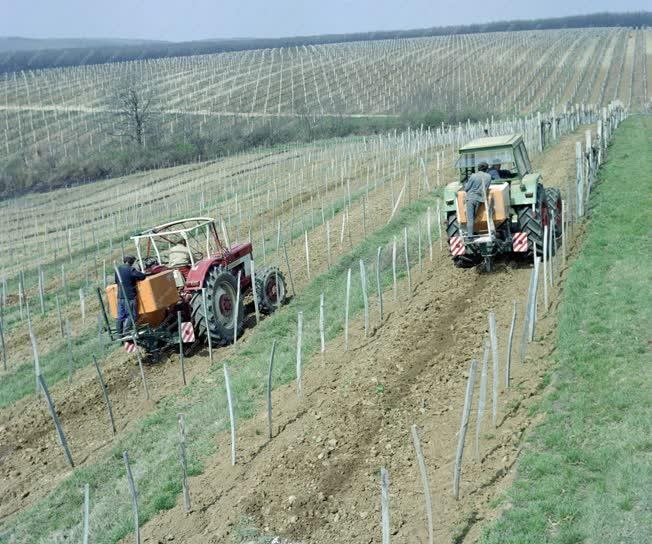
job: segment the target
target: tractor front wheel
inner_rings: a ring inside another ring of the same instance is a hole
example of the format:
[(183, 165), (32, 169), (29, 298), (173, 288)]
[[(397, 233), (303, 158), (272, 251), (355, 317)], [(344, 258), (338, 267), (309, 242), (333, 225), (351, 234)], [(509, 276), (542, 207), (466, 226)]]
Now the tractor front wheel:
[(277, 267), (268, 267), (262, 269), (256, 273), (255, 284), (256, 294), (260, 310), (264, 314), (268, 315), (275, 311), (278, 307), (286, 302), (286, 285), (283, 275)]
[(244, 308), (242, 292), (239, 301), (237, 301), (237, 278), (222, 266), (217, 265), (210, 268), (206, 276), (205, 284), (206, 300), (206, 307), (205, 312), (201, 292), (196, 292), (191, 300), (192, 320), (196, 335), (203, 339), (209, 333), (213, 345), (223, 346), (233, 342), (234, 336), (234, 328), (237, 312), (237, 336), (241, 337), (244, 327)]

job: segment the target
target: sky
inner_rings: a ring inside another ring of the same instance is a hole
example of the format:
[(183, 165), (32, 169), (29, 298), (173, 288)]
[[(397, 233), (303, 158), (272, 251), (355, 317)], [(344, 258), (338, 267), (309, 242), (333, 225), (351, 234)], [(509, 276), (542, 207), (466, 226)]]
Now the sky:
[(638, 11), (652, 8), (649, 0), (548, 0), (541, 2), (525, 0), (307, 0), (13, 0), (0, 0), (0, 36), (18, 36), (36, 38), (117, 38), (186, 41), (213, 38), (248, 37), (277, 37), (405, 29), (496, 21), (510, 19), (526, 19), (592, 13), (603, 11)]

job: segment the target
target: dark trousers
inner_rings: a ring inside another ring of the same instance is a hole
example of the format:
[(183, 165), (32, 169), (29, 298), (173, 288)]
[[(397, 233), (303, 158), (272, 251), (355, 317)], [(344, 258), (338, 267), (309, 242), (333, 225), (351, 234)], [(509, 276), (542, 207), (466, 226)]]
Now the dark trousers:
[[(131, 319), (129, 313), (130, 309), (134, 319), (137, 319), (137, 305), (135, 299), (118, 299), (118, 315), (116, 323), (116, 328), (118, 336), (122, 336), (126, 329), (128, 331), (131, 325)], [(127, 327), (124, 327), (125, 323)]]
[(470, 199), (467, 199), (466, 204), (467, 226), (467, 236), (471, 237), (474, 233), (474, 224), (476, 213), (481, 203), (482, 202)]

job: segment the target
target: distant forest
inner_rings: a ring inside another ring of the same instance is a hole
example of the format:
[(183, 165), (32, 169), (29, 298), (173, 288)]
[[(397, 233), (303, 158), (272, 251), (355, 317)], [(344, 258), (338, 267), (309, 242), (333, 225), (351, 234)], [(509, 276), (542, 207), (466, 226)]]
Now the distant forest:
[(387, 31), (264, 39), (249, 38), (194, 41), (173, 43), (167, 42), (156, 42), (133, 45), (106, 46), (4, 51), (0, 52), (0, 73), (47, 68), (173, 57), (278, 47), (289, 47), (362, 41), (494, 32), (595, 27), (637, 27), (652, 26), (652, 12), (633, 12), (629, 13), (599, 13), (586, 15), (530, 20), (518, 20), (397, 31)]

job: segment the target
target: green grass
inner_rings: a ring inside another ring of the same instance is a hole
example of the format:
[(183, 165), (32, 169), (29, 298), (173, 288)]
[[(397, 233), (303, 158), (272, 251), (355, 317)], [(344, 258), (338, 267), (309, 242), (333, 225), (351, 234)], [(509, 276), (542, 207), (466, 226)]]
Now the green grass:
[[(0, 409), (9, 406), (25, 396), (35, 394), (35, 376), (33, 362), (22, 364), (3, 376), (0, 385)], [(105, 335), (104, 344), (104, 352), (101, 351), (97, 331), (92, 328), (79, 335), (72, 338), (72, 359), (73, 381), (75, 371), (91, 364), (94, 353), (99, 361), (104, 357), (109, 357), (119, 348)], [(47, 384), (51, 386), (68, 377), (68, 354), (66, 341), (62, 340), (57, 346), (46, 354), (39, 356), (41, 372)]]
[(486, 530), (481, 540), (483, 544), (534, 543), (574, 544), (579, 543), (648, 543), (652, 537), (652, 377), (651, 369), (652, 267), (650, 236), (652, 232), (652, 176), (649, 169), (652, 156), (652, 118), (636, 117), (630, 119), (619, 129), (591, 201), (591, 217), (584, 246), (568, 277), (560, 310), (557, 342), (558, 350), (555, 387), (540, 407), (546, 419), (533, 433), (530, 446), (520, 460), (518, 478), (509, 494), (512, 505), (497, 522)]
[[(210, 369), (207, 375), (196, 378), (176, 395), (161, 401), (154, 413), (139, 421), (132, 432), (117, 439), (111, 452), (90, 465), (77, 469), (42, 500), (16, 516), (0, 523), (0, 542), (49, 542), (80, 539), (80, 510), (83, 484), (89, 482), (91, 489), (91, 525), (96, 543), (114, 543), (132, 529), (129, 499), (121, 452), (128, 449), (138, 491), (140, 520), (144, 523), (162, 509), (169, 508), (176, 502), (180, 489), (180, 473), (177, 460), (177, 433), (176, 414), (183, 412), (186, 416), (190, 470), (193, 475), (202, 471), (202, 459), (215, 451), (228, 456), (229, 442), (216, 444), (215, 436), (228, 426), (222, 367), (220, 363)], [(352, 267), (351, 317), (363, 309), (362, 295), (359, 285), (359, 258), (367, 262), (368, 290), (374, 292), (375, 279), (368, 265), (375, 260), (377, 246), (385, 247), (381, 267), (382, 284), (385, 289), (391, 284), (391, 261), (387, 247), (396, 235), (402, 250), (401, 237), (404, 225), (413, 228), (421, 222), (427, 207), (433, 205), (433, 197), (428, 200), (418, 200), (405, 207), (390, 224), (376, 231), (333, 266), (330, 271), (313, 279), (292, 303), (259, 324), (247, 343), (241, 344), (226, 362), (232, 369), (232, 385), (237, 419), (241, 421), (254, 415), (261, 407), (264, 397), (269, 350), (273, 339), (277, 340), (274, 386), (292, 381), (295, 376), (295, 342), (297, 311), (304, 311), (304, 360), (319, 349), (319, 302), (321, 293), (325, 294), (326, 338), (331, 339), (342, 333), (344, 318), (344, 298), (347, 270)], [(412, 264), (416, 263), (416, 236), (412, 230), (410, 251)], [(405, 268), (400, 251), (399, 269)], [(422, 241), (424, 253), (427, 244), (425, 237)], [(61, 423), (66, 426), (64, 413)]]

